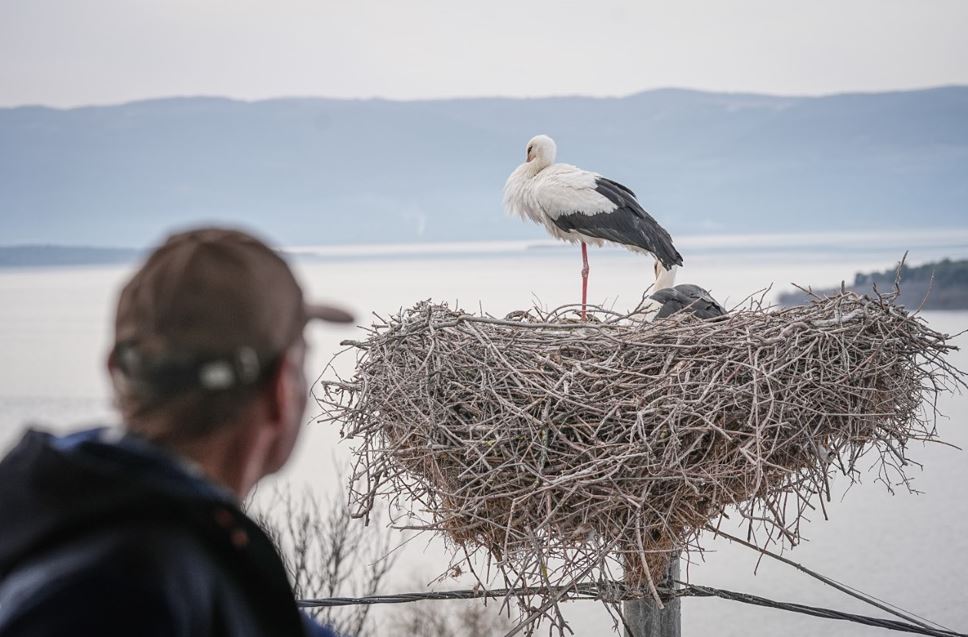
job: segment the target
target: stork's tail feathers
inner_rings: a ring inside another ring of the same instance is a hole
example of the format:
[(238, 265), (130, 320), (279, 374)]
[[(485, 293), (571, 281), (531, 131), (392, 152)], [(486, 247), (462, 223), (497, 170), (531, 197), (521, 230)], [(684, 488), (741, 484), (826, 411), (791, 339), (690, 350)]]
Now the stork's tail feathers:
[(681, 255), (672, 244), (671, 239), (666, 243), (659, 243), (655, 252), (655, 256), (665, 269), (669, 269), (683, 265), (683, 259)]

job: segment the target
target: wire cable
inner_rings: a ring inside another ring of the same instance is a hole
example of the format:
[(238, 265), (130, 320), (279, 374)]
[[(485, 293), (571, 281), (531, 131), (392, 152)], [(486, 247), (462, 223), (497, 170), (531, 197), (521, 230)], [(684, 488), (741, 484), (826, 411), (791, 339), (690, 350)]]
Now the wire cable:
[(906, 621), (928, 629), (935, 627), (950, 631), (950, 628), (939, 624), (889, 602), (884, 601), (856, 588), (835, 580), (810, 569), (799, 563), (789, 559), (711, 526), (706, 526), (708, 530), (717, 535), (756, 551), (763, 555), (793, 567), (807, 575), (814, 578), (835, 589)]
[[(358, 597), (345, 597), (299, 600), (299, 606), (305, 608), (318, 608), (365, 604), (395, 604), (431, 600), (435, 601), (489, 598), (504, 598), (510, 596), (517, 596), (561, 594), (561, 599), (574, 600), (591, 600), (611, 597), (623, 587), (621, 581), (602, 584), (588, 584), (571, 587), (526, 587), (514, 589), (497, 589), (493, 590), (473, 589), (433, 592), (407, 593)], [(686, 583), (681, 589), (659, 589), (660, 595), (672, 597), (714, 597), (742, 603), (792, 612), (823, 618), (847, 621), (890, 630), (940, 637), (968, 637), (968, 633), (961, 633), (945, 629), (939, 629), (906, 621), (878, 618), (836, 610), (790, 602), (783, 602), (745, 593)]]
[(782, 602), (749, 594), (695, 585), (689, 585), (683, 588), (683, 596), (708, 597), (713, 596), (742, 603), (772, 608), (830, 619), (843, 620), (880, 628), (904, 632), (942, 637), (965, 637), (966, 633), (959, 633), (944, 629), (937, 629), (910, 623), (905, 621), (877, 618), (819, 607), (787, 602)]

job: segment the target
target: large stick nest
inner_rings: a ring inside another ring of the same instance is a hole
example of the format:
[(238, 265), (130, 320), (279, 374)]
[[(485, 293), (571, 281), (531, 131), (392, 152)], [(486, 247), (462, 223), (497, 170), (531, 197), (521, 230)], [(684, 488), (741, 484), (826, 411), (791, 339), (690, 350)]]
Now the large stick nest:
[(937, 393), (963, 384), (961, 373), (945, 361), (950, 337), (931, 330), (922, 319), (894, 305), (890, 296), (870, 299), (848, 292), (776, 312), (755, 301), (719, 320), (702, 321), (683, 313), (654, 323), (644, 309), (622, 317), (596, 308), (586, 324), (575, 320), (573, 311), (525, 311), (502, 319), (471, 315), (426, 301), (374, 324), (362, 342), (349, 342), (359, 358), (353, 378), (322, 381), (324, 418), (342, 424), (346, 436), (359, 441), (350, 498), (360, 516), (366, 515), (380, 494), (407, 508), (418, 520), (410, 526), (443, 532), (456, 546), (454, 561), (474, 568), (470, 557), (483, 549), (509, 585), (572, 585), (625, 578), (624, 596), (655, 595), (671, 554), (700, 547), (700, 532), (733, 511), (748, 520), (752, 537), (762, 546), (772, 541), (798, 542), (801, 517), (829, 498), (829, 479), (839, 472), (852, 480), (871, 467), (889, 488), (906, 483), (909, 442), (934, 439)]

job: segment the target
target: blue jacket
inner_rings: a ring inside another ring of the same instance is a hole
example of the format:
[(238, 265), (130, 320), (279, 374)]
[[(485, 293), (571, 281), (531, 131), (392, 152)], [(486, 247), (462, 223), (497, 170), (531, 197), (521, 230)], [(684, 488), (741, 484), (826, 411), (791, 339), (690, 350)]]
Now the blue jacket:
[(0, 637), (37, 637), (55, 635), (177, 637), (334, 637), (332, 632), (313, 623), (297, 609), (287, 574), (273, 545), (260, 528), (240, 510), (231, 495), (192, 472), (172, 456), (133, 435), (110, 441), (104, 429), (58, 438), (31, 430), (0, 463)]

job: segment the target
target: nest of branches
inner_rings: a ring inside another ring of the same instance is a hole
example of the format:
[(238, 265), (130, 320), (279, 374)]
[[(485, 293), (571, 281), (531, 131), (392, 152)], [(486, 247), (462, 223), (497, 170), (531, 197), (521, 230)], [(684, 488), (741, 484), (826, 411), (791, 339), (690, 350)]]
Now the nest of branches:
[[(780, 540), (795, 545), (804, 513), (822, 506), (836, 472), (855, 480), (871, 466), (888, 487), (907, 484), (908, 443), (935, 438), (936, 395), (963, 383), (963, 376), (946, 361), (950, 339), (894, 304), (891, 295), (873, 299), (847, 292), (778, 311), (754, 301), (720, 319), (702, 321), (684, 313), (653, 322), (644, 308), (623, 316), (595, 308), (586, 323), (576, 320), (573, 309), (519, 312), (502, 319), (473, 315), (425, 301), (369, 327), (365, 340), (346, 343), (358, 353), (354, 377), (323, 381), (319, 396), (325, 419), (340, 423), (345, 435), (358, 441), (350, 499), (362, 517), (385, 495), (418, 517), (409, 526), (442, 532), (456, 547), (454, 565), (474, 569), (471, 557), (482, 551), (509, 585), (579, 586), (584, 583), (624, 580), (621, 597), (655, 596), (671, 555), (700, 547), (701, 533), (726, 513), (744, 515), (759, 546)], [(547, 612), (561, 596), (538, 605)]]

